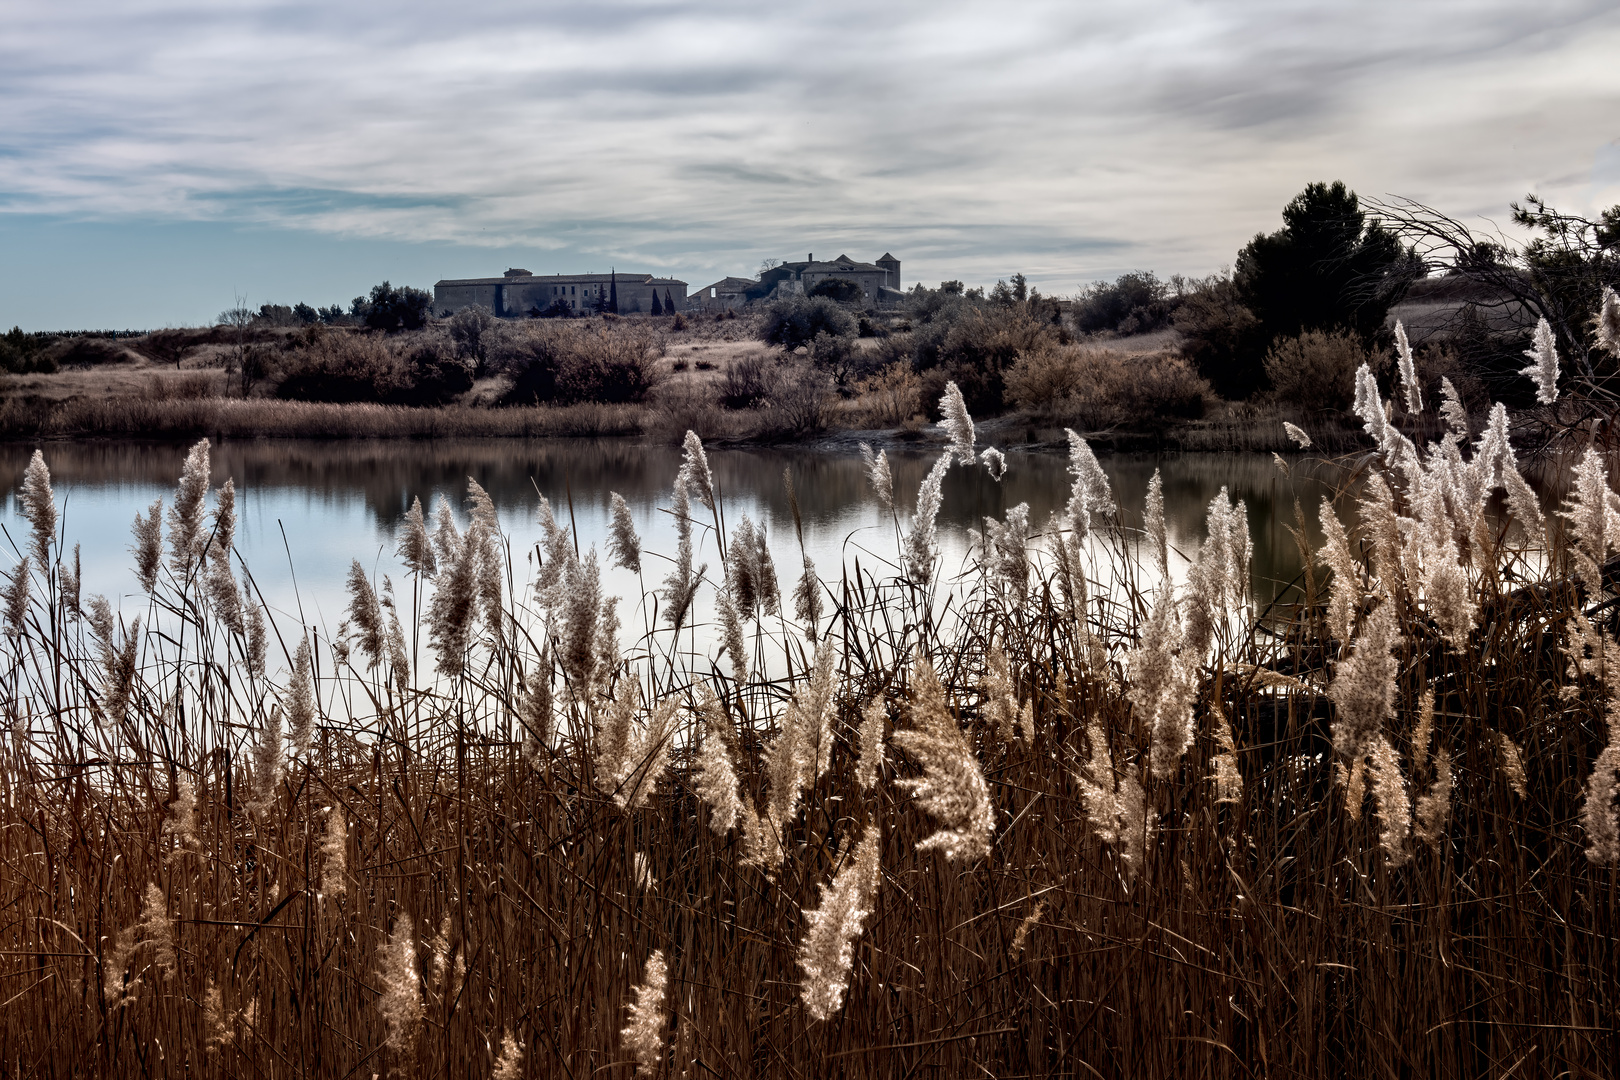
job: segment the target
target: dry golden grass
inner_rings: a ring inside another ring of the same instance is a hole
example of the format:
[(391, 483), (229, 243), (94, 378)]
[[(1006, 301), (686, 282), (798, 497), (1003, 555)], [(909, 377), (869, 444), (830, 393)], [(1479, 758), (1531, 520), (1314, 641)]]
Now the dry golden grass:
[[(1074, 440), (1071, 508), (1043, 539), (1016, 510), (988, 526), (976, 569), (942, 583), (926, 520), (898, 532), (892, 571), (862, 567), (831, 583), (770, 566), (744, 522), (703, 578), (692, 545), (726, 513), (694, 435), (672, 501), (682, 541), (670, 564), (641, 553), (621, 522), (608, 558), (657, 581), (660, 613), (685, 613), (694, 589), (720, 596), (722, 656), (689, 623), (616, 612), (602, 598), (596, 564), (547, 509), (534, 581), (515, 580), (486, 495), (473, 485), (468, 529), (406, 522), (397, 591), (355, 569), (344, 638), (257, 623), (257, 592), (231, 560), (229, 496), (206, 503), (206, 446), (196, 450), (168, 511), (137, 528), (133, 558), (152, 583), (122, 614), (78, 592), (72, 553), (63, 551), (44, 460), (32, 464), (20, 497), (34, 529), (5, 589), (4, 756), (0, 769), (0, 1047), (18, 1075), (487, 1076), (1607, 1076), (1620, 1056), (1620, 878), (1601, 852), (1603, 770), (1620, 738), (1608, 716), (1613, 638), (1607, 484), (1591, 458), (1575, 470), (1571, 525), (1538, 549), (1518, 537), (1541, 528), (1496, 426), (1464, 457), (1410, 459), (1377, 402), (1367, 416), (1390, 468), (1374, 463), (1355, 547), (1332, 530), (1322, 563), (1265, 612), (1248, 607), (1247, 521), (1219, 498), (1186, 586), (1166, 589), (1162, 503), (1116, 509), (1088, 447)], [(1516, 528), (1485, 512), (1492, 470), (1507, 484)], [(1431, 498), (1440, 481), (1485, 484), (1476, 500)], [(948, 459), (925, 480), (919, 504), (941, 497)], [(966, 459), (973, 437), (959, 416), (956, 448)]]

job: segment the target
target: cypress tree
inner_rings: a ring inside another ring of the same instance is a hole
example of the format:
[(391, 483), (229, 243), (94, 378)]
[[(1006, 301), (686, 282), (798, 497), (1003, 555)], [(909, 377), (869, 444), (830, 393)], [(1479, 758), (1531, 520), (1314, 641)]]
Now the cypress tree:
[(659, 316), (663, 314), (663, 310), (655, 287), (652, 291), (652, 299), (651, 314), (654, 316)]

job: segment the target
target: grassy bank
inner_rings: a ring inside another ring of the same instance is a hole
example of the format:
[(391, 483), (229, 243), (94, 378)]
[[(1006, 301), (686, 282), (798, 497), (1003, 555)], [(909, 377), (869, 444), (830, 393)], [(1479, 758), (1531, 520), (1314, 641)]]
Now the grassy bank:
[[(978, 466), (970, 420), (947, 399), (953, 441), (915, 497), (901, 492), (891, 568), (822, 582), (809, 562), (777, 572), (747, 520), (729, 520), (694, 435), (670, 499), (680, 541), (667, 561), (644, 552), (625, 514), (605, 551), (583, 550), (545, 507), (543, 558), (517, 581), (487, 496), (473, 485), (469, 527), (408, 519), (399, 539), (404, 579), (377, 582), (356, 562), (341, 638), (267, 626), (249, 570), (233, 561), (234, 489), (208, 493), (207, 446), (195, 447), (170, 505), (138, 521), (131, 552), (142, 593), (121, 611), (79, 592), (74, 554), (63, 549), (45, 459), (35, 460), (21, 498), (33, 528), (5, 589), (4, 754), (0, 769), (0, 1043), (21, 1069), (62, 1075), (969, 1076), (1607, 1075), (1620, 1057), (1620, 904), (1614, 615), (1601, 570), (1620, 542), (1600, 461), (1588, 456), (1573, 473), (1568, 520), (1542, 517), (1505, 440), (1505, 417), (1423, 454), (1385, 421), (1377, 395), (1363, 419), (1376, 447), (1361, 506), (1315, 507), (1329, 540), (1295, 590), (1262, 612), (1249, 606), (1249, 530), (1242, 510), (1217, 497), (1184, 584), (1171, 586), (1158, 483), (1143, 507), (1117, 507), (1087, 444), (1073, 440), (1070, 508), (1051, 523), (990, 522), (974, 569), (945, 581), (932, 531), (943, 476)], [(648, 594), (622, 611), (601, 595), (599, 561), (641, 570)], [(688, 624), (693, 595), (713, 590), (721, 623), (699, 639)], [(893, 487), (885, 460), (870, 472), (880, 498)]]

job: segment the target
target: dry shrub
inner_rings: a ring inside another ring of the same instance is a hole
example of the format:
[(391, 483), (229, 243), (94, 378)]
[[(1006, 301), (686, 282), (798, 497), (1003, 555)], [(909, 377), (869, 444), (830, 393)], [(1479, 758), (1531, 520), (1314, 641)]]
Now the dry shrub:
[(664, 377), (659, 364), (666, 351), (662, 337), (640, 323), (625, 320), (612, 325), (583, 326), (551, 321), (533, 321), (516, 326), (487, 347), (486, 367), (490, 374), (510, 376), (515, 384), (505, 404), (568, 404), (587, 401), (626, 403), (646, 401)]
[(898, 426), (919, 413), (921, 406), (921, 379), (905, 364), (897, 363), (858, 383), (857, 403), (869, 423), (887, 427)]
[(1358, 367), (1372, 359), (1356, 335), (1341, 331), (1308, 331), (1296, 337), (1277, 339), (1264, 359), (1265, 371), (1277, 400), (1308, 411), (1343, 410), (1350, 406), (1355, 397), (1355, 374)]
[[(288, 342), (290, 347), (275, 365), (276, 395), (284, 399), (341, 403), (368, 402), (409, 405), (442, 405), (472, 386), (472, 362), (458, 357), (454, 343), (441, 331), (391, 336), (367, 333), (342, 333), (314, 328)], [(259, 353), (252, 350), (243, 363), (258, 362)]]
[(1202, 417), (1210, 387), (1181, 357), (1166, 353), (1133, 355), (1106, 348), (1074, 345), (1043, 347), (1021, 354), (1006, 375), (1008, 402), (1035, 414), (1096, 430), (1113, 427), (1158, 428), (1172, 420)]

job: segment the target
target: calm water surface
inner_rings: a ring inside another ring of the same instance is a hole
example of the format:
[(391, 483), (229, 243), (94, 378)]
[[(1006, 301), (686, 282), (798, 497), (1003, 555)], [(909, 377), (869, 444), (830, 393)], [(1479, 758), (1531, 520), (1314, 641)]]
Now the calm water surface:
[[(278, 617), (335, 628), (347, 601), (342, 582), (353, 559), (401, 584), (404, 576), (394, 554), (397, 531), (414, 496), (430, 515), (446, 499), (464, 524), (467, 477), (477, 480), (494, 497), (520, 576), (533, 571), (522, 564), (541, 537), (535, 514), (541, 494), (550, 500), (561, 523), (575, 522), (581, 547), (604, 544), (613, 490), (627, 499), (647, 552), (672, 553), (675, 545), (668, 498), (680, 461), (678, 450), (607, 440), (465, 440), (393, 443), (268, 440), (224, 443), (213, 448), (213, 482), (234, 478), (238, 496), (238, 548)], [(711, 451), (728, 530), (745, 514), (766, 527), (785, 592), (799, 565), (799, 547), (783, 473), (790, 472), (802, 514), (804, 546), (824, 579), (837, 579), (841, 562), (882, 569), (896, 549), (893, 519), (871, 496), (859, 455), (787, 449)], [(1296, 493), (1309, 517), (1338, 472), (1323, 463), (1297, 459), (1293, 483), (1283, 477), (1269, 454), (1110, 455), (1100, 458), (1129, 524), (1138, 523), (1148, 483), (1156, 468), (1162, 471), (1171, 543), (1186, 551), (1202, 539), (1206, 506), (1223, 486), (1247, 505), (1254, 545), (1253, 592), (1263, 602), (1300, 571), (1299, 556), (1288, 525)], [(43, 445), (63, 514), (66, 545), (82, 544), (84, 593), (105, 593), (131, 614), (143, 605), (130, 568), (131, 521), (155, 499), (170, 502), (186, 451), (184, 446), (99, 442)], [(939, 524), (947, 574), (960, 570), (968, 549), (968, 530), (1024, 501), (1037, 528), (1068, 499), (1067, 457), (1044, 453), (1009, 453), (1007, 475), (998, 485), (982, 468), (950, 470)], [(32, 446), (0, 446), (0, 521), (11, 536), (0, 564), (13, 562), (26, 530), (16, 495)], [(891, 451), (897, 497), (906, 513), (938, 452)], [(631, 573), (612, 570), (604, 583), (634, 601), (642, 587)], [(644, 560), (645, 585), (656, 589), (668, 566), (653, 556)], [(713, 538), (705, 537), (698, 559), (718, 569)]]

